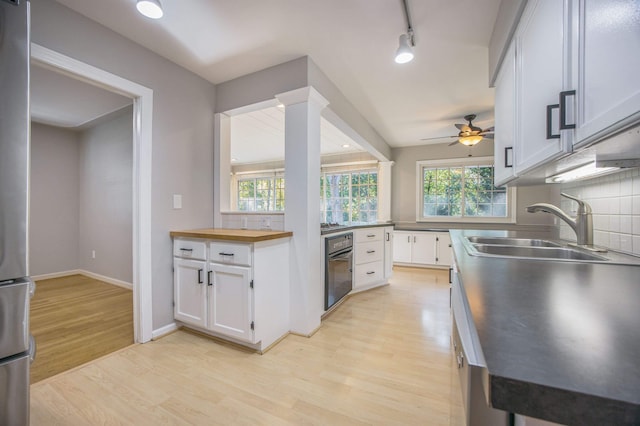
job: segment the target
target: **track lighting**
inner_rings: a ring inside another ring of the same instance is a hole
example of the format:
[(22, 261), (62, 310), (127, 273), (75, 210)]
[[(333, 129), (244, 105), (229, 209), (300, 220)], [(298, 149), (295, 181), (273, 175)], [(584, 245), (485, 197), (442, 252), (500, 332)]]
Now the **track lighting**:
[(163, 10), (161, 5), (160, 0), (137, 0), (136, 7), (139, 12), (143, 15), (152, 19), (160, 19), (163, 15)]
[(407, 0), (402, 1), (407, 27), (407, 32), (399, 36), (399, 46), (396, 52), (395, 59), (395, 63), (403, 64), (411, 61), (414, 57), (413, 51), (412, 47), (415, 46), (414, 34), (412, 28), (411, 21), (408, 9)]
[(399, 36), (399, 46), (396, 52), (395, 61), (396, 63), (403, 64), (411, 61), (414, 57), (413, 50), (409, 42), (409, 37), (406, 33)]

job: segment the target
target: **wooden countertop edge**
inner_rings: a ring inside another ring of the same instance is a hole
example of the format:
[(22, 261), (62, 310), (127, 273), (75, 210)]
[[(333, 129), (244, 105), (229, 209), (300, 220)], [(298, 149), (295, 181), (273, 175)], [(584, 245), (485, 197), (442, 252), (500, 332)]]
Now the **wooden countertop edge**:
[(257, 242), (284, 238), (291, 237), (294, 233), (290, 231), (270, 231), (248, 230), (235, 230), (231, 229), (217, 230), (213, 230), (173, 231), (169, 232), (171, 237), (197, 238), (245, 242)]

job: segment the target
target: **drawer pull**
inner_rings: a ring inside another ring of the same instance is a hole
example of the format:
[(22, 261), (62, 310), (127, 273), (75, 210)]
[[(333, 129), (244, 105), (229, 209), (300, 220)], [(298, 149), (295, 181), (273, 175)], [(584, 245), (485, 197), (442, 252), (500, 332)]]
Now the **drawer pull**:
[(375, 250), (369, 250), (368, 249), (367, 254), (370, 254), (375, 253)]
[(219, 252), (219, 255), (222, 256), (234, 256), (234, 253), (231, 253)]
[(181, 248), (178, 250), (185, 252), (193, 252), (193, 249), (191, 248)]
[(376, 236), (375, 234), (369, 234), (368, 233), (367, 238), (372, 238)]
[(370, 271), (365, 274), (369, 275), (375, 274), (375, 271)]

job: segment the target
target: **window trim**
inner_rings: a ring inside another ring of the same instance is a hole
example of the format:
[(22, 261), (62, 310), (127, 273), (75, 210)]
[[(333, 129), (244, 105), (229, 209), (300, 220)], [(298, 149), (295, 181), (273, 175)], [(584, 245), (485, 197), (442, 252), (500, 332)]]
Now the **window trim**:
[(494, 177), (495, 171), (494, 157), (487, 156), (485, 157), (470, 157), (447, 159), (421, 160), (416, 162), (416, 192), (415, 196), (416, 206), (416, 222), (436, 222), (459, 223), (516, 223), (516, 188), (512, 187), (507, 187), (507, 217), (478, 217), (456, 216), (422, 216), (423, 194), (422, 169), (425, 167), (461, 167), (472, 165), (490, 166), (494, 167)]

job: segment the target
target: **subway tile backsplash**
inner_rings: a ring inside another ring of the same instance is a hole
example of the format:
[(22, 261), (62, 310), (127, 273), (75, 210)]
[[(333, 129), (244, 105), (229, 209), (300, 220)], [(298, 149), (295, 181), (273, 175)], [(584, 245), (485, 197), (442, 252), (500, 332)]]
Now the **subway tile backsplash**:
[[(632, 169), (599, 178), (562, 184), (562, 191), (579, 197), (591, 205), (593, 212), (594, 234), (594, 244), (599, 246), (640, 256), (640, 169)], [(563, 222), (560, 225), (560, 238), (575, 241), (575, 232)], [(563, 210), (575, 216), (577, 209), (577, 204), (570, 200), (563, 198), (561, 206)]]
[(221, 214), (222, 220), (222, 228), (227, 229), (240, 229), (265, 230), (284, 231), (284, 213), (244, 213), (228, 212)]

